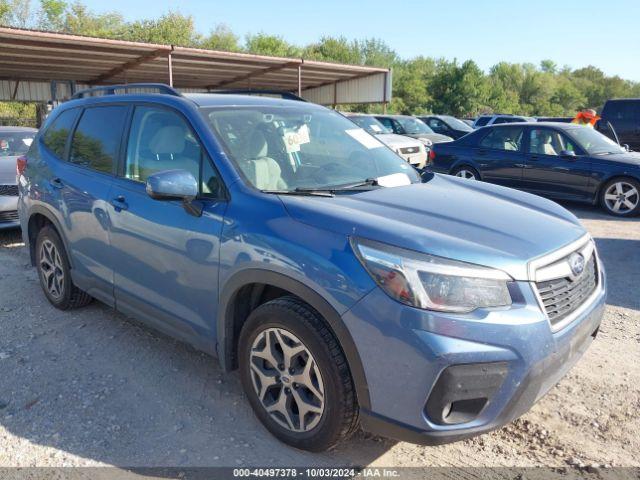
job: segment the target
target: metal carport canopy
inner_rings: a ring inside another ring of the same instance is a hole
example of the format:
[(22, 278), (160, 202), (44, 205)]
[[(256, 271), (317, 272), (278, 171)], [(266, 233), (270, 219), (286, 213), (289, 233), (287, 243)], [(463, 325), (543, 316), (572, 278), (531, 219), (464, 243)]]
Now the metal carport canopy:
[(49, 101), (54, 95), (59, 99), (70, 96), (73, 83), (78, 89), (89, 86), (139, 82), (164, 82), (187, 91), (206, 91), (241, 88), (285, 90), (299, 94), (310, 101), (326, 105), (350, 103), (387, 103), (391, 97), (391, 73), (390, 69), (304, 60), (300, 58), (286, 58), (117, 40), (48, 32), (0, 27), (0, 100), (33, 101)]

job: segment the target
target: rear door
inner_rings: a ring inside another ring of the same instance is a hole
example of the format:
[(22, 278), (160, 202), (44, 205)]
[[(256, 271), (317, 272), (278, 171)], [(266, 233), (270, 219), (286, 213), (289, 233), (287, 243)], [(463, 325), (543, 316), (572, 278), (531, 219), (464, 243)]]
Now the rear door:
[[(533, 193), (561, 199), (573, 199), (580, 200), (594, 198), (589, 183), (592, 167), (592, 163), (589, 156), (575, 143), (559, 130), (548, 128), (530, 128), (526, 140), (526, 157), (523, 182), (523, 188)], [(567, 152), (573, 152), (574, 155), (568, 155)]]
[(524, 157), (522, 146), (524, 127), (518, 126), (503, 126), (490, 128), (487, 134), (480, 140), (478, 147), (474, 149), (473, 160), (479, 168), (483, 180), (488, 182), (511, 187), (519, 187), (522, 179), (522, 173), (524, 165)]
[(67, 150), (61, 160), (56, 153), (65, 150), (61, 146), (66, 136), (66, 127), (45, 132), (44, 143), (50, 145), (49, 153), (56, 158), (49, 164), (54, 167), (48, 181), (50, 190), (59, 203), (56, 206), (61, 216), (61, 224), (67, 239), (73, 263), (72, 275), (76, 284), (91, 295), (113, 306), (113, 286), (112, 251), (110, 245), (110, 221), (108, 202), (121, 145), (123, 130), (129, 107), (125, 105), (107, 104), (84, 108), (73, 129)]
[[(112, 235), (115, 293), (117, 309), (135, 316), (174, 336), (192, 341), (198, 338), (214, 336), (218, 296), (218, 277), (220, 238), (227, 202), (220, 179), (210, 159), (187, 119), (180, 113), (163, 105), (136, 105), (132, 117), (122, 165), (110, 196), (112, 221)], [(180, 200), (154, 200), (146, 193), (145, 182), (151, 174), (173, 169), (188, 170), (201, 183), (199, 200), (203, 206), (203, 214), (198, 216), (188, 213)]]

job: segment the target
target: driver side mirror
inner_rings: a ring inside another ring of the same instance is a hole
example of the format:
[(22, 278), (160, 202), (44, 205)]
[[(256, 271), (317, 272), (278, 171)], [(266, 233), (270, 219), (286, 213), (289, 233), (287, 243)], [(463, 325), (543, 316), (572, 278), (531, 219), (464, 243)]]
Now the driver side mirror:
[(198, 183), (193, 174), (185, 170), (166, 170), (151, 175), (147, 178), (146, 185), (146, 191), (149, 196), (155, 200), (182, 200), (186, 211), (195, 216), (201, 216), (203, 207), (201, 203), (195, 200), (198, 195), (199, 191)]
[(570, 150), (563, 150), (559, 153), (561, 157), (571, 159), (576, 157), (576, 153), (574, 151)]

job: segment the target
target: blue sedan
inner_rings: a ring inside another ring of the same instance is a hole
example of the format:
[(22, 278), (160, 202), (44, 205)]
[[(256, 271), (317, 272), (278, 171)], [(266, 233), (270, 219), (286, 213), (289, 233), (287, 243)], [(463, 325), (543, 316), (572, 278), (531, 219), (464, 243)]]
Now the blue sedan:
[(539, 122), (534, 124), (522, 123), (484, 127), (453, 142), (434, 145), (430, 155), (431, 171), (449, 174), (515, 188), (555, 199), (587, 202), (595, 205), (600, 204), (604, 210), (613, 215), (629, 217), (640, 214), (640, 153), (630, 152), (591, 128), (571, 124)]

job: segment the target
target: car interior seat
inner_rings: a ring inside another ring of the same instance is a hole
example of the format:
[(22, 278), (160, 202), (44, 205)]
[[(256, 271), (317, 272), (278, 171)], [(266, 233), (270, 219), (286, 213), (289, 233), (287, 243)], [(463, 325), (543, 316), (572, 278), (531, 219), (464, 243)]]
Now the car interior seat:
[(250, 135), (248, 140), (243, 147), (242, 157), (238, 163), (243, 172), (255, 187), (262, 190), (279, 190), (287, 188), (287, 184), (282, 177), (281, 169), (278, 163), (274, 159), (267, 156), (268, 152), (268, 144), (264, 134), (261, 130), (255, 129)]

